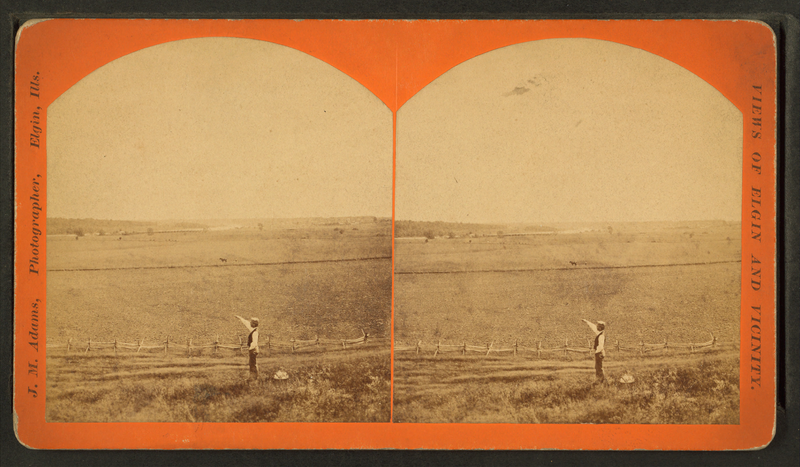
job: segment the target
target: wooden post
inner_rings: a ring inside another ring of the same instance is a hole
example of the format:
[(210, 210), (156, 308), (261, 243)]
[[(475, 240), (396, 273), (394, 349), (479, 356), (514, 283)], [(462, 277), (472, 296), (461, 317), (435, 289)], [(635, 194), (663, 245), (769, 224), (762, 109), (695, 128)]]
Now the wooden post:
[(91, 338), (89, 338), (87, 347), (85, 353), (86, 353), (90, 350), (91, 344)]
[(115, 337), (113, 346), (114, 352), (115, 357), (117, 354), (117, 340)]
[(564, 351), (565, 358), (569, 357), (568, 356), (568, 350), (567, 352), (568, 344), (568, 338), (565, 338), (565, 342)]
[(317, 336), (315, 336), (315, 346), (318, 347), (319, 347), (319, 337)]
[(712, 348), (716, 346), (716, 337), (712, 334), (714, 333), (711, 333), (712, 339)]
[(214, 352), (215, 354), (218, 353), (219, 343), (219, 335), (216, 335), (216, 339), (215, 343)]
[(440, 339), (437, 343), (436, 349), (434, 355), (435, 358), (438, 354), (440, 349), (440, 341), (441, 343)]
[(142, 346), (143, 342), (143, 338), (139, 340), (139, 343), (137, 348), (137, 352), (138, 354)]
[(514, 349), (514, 354), (512, 354), (516, 357), (517, 356), (518, 348), (518, 342), (515, 338)]
[(462, 355), (466, 355), (467, 351), (466, 343), (464, 341), (462, 351)]
[(243, 354), (243, 346), (242, 339), (241, 335), (238, 335), (239, 340), (239, 344), (240, 354)]
[(346, 349), (346, 341), (344, 340), (342, 340), (343, 349)]
[(416, 354), (419, 355), (420, 351), (421, 344), (421, 340), (417, 342), (416, 347)]
[(644, 340), (640, 341), (640, 355), (644, 355), (644, 345), (643, 341)]
[(692, 344), (690, 344), (690, 353), (694, 353), (694, 345)]
[(589, 348), (588, 352), (588, 356), (591, 360), (592, 356), (592, 341), (590, 338), (588, 341), (588, 348)]
[(291, 340), (290, 338), (291, 346), (291, 350), (293, 354), (295, 350), (295, 340), (293, 337)]
[(187, 342), (187, 356), (190, 357), (191, 357), (191, 344), (192, 340), (190, 337)]
[(619, 354), (620, 350), (620, 347), (618, 339), (617, 339), (615, 343), (616, 349), (616, 350)]
[(664, 353), (667, 353), (668, 348), (668, 344), (666, 339), (665, 338), (664, 349)]
[(72, 338), (71, 337), (68, 341), (67, 348), (67, 353), (69, 353), (71, 345)]
[(165, 355), (168, 353), (169, 345), (169, 335), (168, 335), (165, 342), (165, 347), (164, 351)]
[(268, 335), (267, 338), (267, 343), (268, 355), (272, 356), (271, 355), (271, 335)]
[(542, 348), (541, 344), (541, 340), (539, 340), (537, 346), (537, 359), (541, 359), (541, 352)]
[(490, 345), (487, 348), (487, 352), (485, 356), (488, 356), (490, 351), (493, 346), (493, 340)]

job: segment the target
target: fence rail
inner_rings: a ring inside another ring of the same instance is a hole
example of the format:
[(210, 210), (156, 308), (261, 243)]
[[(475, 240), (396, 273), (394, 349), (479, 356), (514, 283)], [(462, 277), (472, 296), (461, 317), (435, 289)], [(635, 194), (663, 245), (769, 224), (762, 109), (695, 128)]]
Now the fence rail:
[[(116, 339), (112, 341), (95, 341), (90, 338), (86, 341), (75, 341), (71, 338), (65, 343), (47, 343), (47, 349), (64, 349), (68, 352), (73, 351), (80, 351), (86, 354), (90, 351), (113, 350), (115, 355), (120, 351), (134, 351), (138, 353), (142, 350), (150, 351), (157, 350), (161, 351), (165, 354), (172, 352), (185, 352), (187, 356), (198, 355), (205, 349), (213, 349), (214, 354), (222, 350), (231, 350), (243, 353), (248, 350), (248, 345), (243, 341), (242, 336), (238, 336), (238, 344), (221, 342), (218, 335), (213, 343), (194, 344), (192, 337), (184, 342), (173, 341), (168, 336), (166, 340), (145, 345), (145, 338), (133, 343), (123, 342)], [(373, 337), (362, 329), (362, 337), (347, 339), (322, 339), (318, 337), (310, 340), (292, 339), (288, 341), (273, 341), (271, 336), (267, 335), (264, 343), (258, 343), (259, 352), (265, 351), (269, 353), (276, 352), (293, 353), (312, 348), (322, 351), (331, 350), (331, 347), (345, 349), (350, 349), (370, 343), (389, 343), (389, 337)]]
[[(564, 346), (545, 348), (540, 340), (535, 347), (522, 346), (516, 340), (511, 347), (500, 347), (495, 341), (481, 345), (475, 345), (464, 342), (460, 344), (446, 344), (439, 341), (430, 344), (419, 341), (412, 345), (396, 342), (393, 350), (398, 353), (411, 352), (418, 354), (432, 352), (435, 357), (442, 353), (459, 353), (463, 355), (478, 353), (488, 357), (491, 353), (500, 354), (535, 354), (538, 359), (544, 356), (562, 356), (569, 359), (571, 354), (584, 354), (591, 358), (594, 351), (592, 344), (593, 338), (587, 341), (587, 347), (571, 346), (569, 340), (565, 339)], [(47, 343), (47, 349), (63, 349), (84, 352), (104, 350), (140, 352), (157, 350), (167, 354), (171, 352), (185, 352), (187, 356), (198, 355), (205, 349), (213, 349), (214, 354), (224, 349), (244, 353), (249, 349), (240, 335), (238, 344), (221, 342), (218, 335), (213, 343), (194, 344), (191, 338), (185, 342), (175, 342), (168, 337), (165, 341), (145, 344), (145, 338), (133, 343), (118, 341), (95, 341), (91, 339), (79, 342), (69, 339), (67, 343)], [(260, 351), (282, 353), (293, 353), (311, 349), (323, 351), (335, 349), (350, 349), (370, 343), (389, 343), (390, 337), (373, 337), (362, 330), (362, 337), (347, 339), (316, 338), (312, 339), (291, 339), (287, 341), (273, 341), (271, 336), (267, 335), (264, 343), (258, 345)], [(606, 352), (630, 353), (644, 355), (656, 352), (679, 351), (692, 353), (730, 345), (739, 346), (737, 342), (720, 342), (710, 331), (711, 339), (705, 342), (695, 343), (646, 343), (641, 341), (636, 345), (623, 345), (617, 340), (611, 345), (606, 344)]]
[[(437, 343), (424, 344), (421, 340), (412, 345), (400, 342), (395, 344), (394, 351), (398, 353), (407, 352), (413, 352), (417, 354), (432, 352), (434, 357), (442, 353), (459, 353), (466, 356), (469, 352), (481, 353), (485, 356), (495, 353), (510, 353), (516, 356), (522, 353), (533, 353), (538, 358), (542, 358), (543, 353), (547, 356), (562, 356), (569, 359), (571, 353), (584, 354), (591, 357), (594, 352), (593, 339), (589, 339), (587, 347), (570, 346), (569, 339), (565, 339), (564, 346), (546, 348), (542, 346), (542, 342), (538, 341), (536, 347), (528, 347), (521, 345), (516, 340), (512, 347), (501, 347), (492, 342), (481, 345), (474, 345), (464, 342), (460, 344), (443, 344), (440, 339)], [(664, 352), (672, 350), (692, 353), (730, 345), (739, 346), (737, 342), (720, 342), (710, 331), (711, 339), (705, 342), (695, 343), (671, 343), (667, 341), (657, 344), (640, 342), (636, 346), (623, 345), (617, 340), (611, 345), (607, 342), (605, 348), (606, 352), (630, 352), (642, 355), (660, 351)]]

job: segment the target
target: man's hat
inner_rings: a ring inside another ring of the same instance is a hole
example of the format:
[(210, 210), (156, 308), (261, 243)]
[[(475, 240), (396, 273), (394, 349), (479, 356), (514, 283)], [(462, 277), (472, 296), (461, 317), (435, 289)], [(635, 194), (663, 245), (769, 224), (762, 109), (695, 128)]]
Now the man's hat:
[(256, 327), (257, 326), (259, 322), (258, 318), (253, 317), (253, 318), (250, 319), (251, 323), (255, 323)]
[(598, 321), (597, 324), (600, 325), (604, 326), (605, 328), (606, 324), (604, 321)]

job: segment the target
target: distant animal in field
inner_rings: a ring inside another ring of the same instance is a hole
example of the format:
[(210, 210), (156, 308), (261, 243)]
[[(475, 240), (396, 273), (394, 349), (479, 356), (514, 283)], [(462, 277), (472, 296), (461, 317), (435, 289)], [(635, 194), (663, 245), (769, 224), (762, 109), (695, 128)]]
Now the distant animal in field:
[(227, 259), (225, 258), (219, 258), (221, 262), (226, 263), (227, 261)]
[(578, 264), (578, 263), (574, 261), (570, 261), (570, 264), (573, 266), (577, 266)]

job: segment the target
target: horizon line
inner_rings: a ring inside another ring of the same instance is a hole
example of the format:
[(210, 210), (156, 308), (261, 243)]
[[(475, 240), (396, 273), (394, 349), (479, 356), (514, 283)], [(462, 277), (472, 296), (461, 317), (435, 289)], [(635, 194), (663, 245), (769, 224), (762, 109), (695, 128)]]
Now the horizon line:
[(116, 219), (88, 217), (75, 217), (53, 216), (48, 215), (46, 219), (90, 220), (124, 222), (187, 222), (210, 221), (248, 221), (271, 220), (287, 220), (310, 219), (341, 219), (364, 218), (391, 219), (391, 216), (362, 215), (342, 216), (315, 216), (293, 217), (253, 217), (231, 218), (181, 218), (159, 219)]
[(713, 222), (742, 223), (741, 219), (732, 220), (715, 218), (717, 219), (688, 219), (666, 220), (593, 220), (589, 221), (577, 220), (555, 221), (465, 221), (427, 220), (395, 219), (395, 222), (426, 222), (430, 223), (437, 222), (453, 224), (471, 224), (475, 225), (510, 224), (550, 225), (559, 224), (603, 224), (636, 223), (663, 223), (668, 222), (672, 223), (691, 222)]

